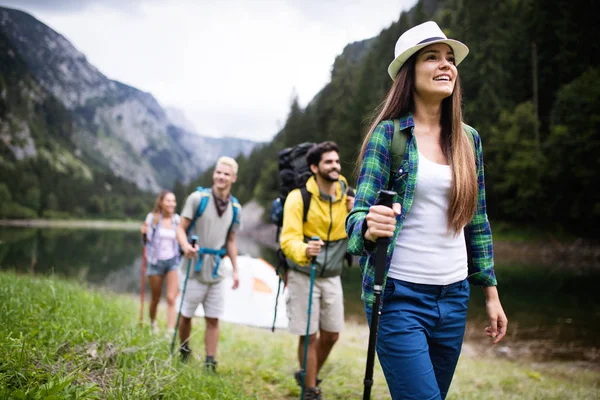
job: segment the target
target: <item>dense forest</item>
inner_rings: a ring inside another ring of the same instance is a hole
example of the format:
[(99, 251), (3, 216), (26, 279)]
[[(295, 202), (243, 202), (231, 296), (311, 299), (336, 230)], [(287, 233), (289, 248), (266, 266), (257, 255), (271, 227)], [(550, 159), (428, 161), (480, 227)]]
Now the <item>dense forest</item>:
[[(414, 8), (401, 14), (398, 20), (374, 38), (348, 45), (334, 63), (330, 81), (305, 108), (300, 107), (297, 100), (292, 102), (286, 123), (271, 143), (255, 150), (250, 156), (239, 158), (240, 172), (234, 191), (243, 203), (254, 198), (267, 207), (278, 192), (277, 151), (304, 141), (334, 140), (339, 144), (344, 172), (352, 183), (357, 179), (353, 174), (357, 154), (369, 122), (392, 83), (386, 71), (392, 59), (396, 40), (407, 29), (426, 20), (436, 20), (449, 37), (465, 42), (471, 52), (459, 68), (462, 83), (464, 120), (479, 131), (483, 140), (489, 215), (491, 219), (524, 224), (538, 228), (585, 236), (598, 236), (594, 229), (600, 217), (600, 192), (596, 190), (600, 165), (600, 47), (596, 14), (589, 11), (589, 3), (582, 0), (512, 1), (467, 0), (421, 1)], [(179, 196), (197, 185), (210, 184), (210, 170), (188, 187), (178, 186)]]

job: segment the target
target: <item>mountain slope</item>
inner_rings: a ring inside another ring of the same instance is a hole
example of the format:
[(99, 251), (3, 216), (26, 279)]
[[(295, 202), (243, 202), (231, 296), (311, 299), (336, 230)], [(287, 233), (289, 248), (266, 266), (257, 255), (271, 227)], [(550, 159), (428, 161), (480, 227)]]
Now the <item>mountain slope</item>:
[[(165, 111), (151, 94), (109, 79), (88, 62), (85, 57), (64, 37), (30, 15), (21, 11), (0, 7), (0, 30), (11, 45), (12, 51), (19, 55), (32, 77), (50, 94), (70, 112), (73, 122), (73, 133), (70, 138), (76, 149), (117, 176), (132, 182), (142, 190), (156, 191), (163, 187), (170, 188), (178, 181), (188, 182), (213, 163), (216, 155), (238, 156), (238, 151), (250, 152), (253, 142), (231, 139), (199, 139), (194, 134), (176, 127), (177, 135), (172, 134), (174, 129)], [(196, 145), (202, 141), (202, 148)]]
[(137, 217), (150, 207), (152, 199), (127, 181), (117, 178), (107, 169), (86, 156), (75, 144), (76, 130), (72, 113), (66, 108), (31, 75), (26, 64), (4, 34), (0, 31), (0, 217), (22, 218), (47, 217), (63, 217), (69, 215), (84, 216), (89, 215), (121, 218), (125, 216)]

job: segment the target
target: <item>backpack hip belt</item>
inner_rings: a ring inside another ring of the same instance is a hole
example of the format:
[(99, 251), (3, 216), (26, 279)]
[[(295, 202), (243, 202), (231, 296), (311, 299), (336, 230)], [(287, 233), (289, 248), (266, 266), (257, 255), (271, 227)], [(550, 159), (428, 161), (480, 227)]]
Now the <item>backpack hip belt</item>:
[(200, 248), (198, 251), (198, 255), (199, 257), (195, 267), (195, 272), (200, 272), (202, 267), (203, 260), (203, 256), (207, 254), (216, 256), (216, 262), (212, 277), (216, 279), (221, 260), (225, 256), (226, 252), (225, 248), (218, 249), (204, 248)]

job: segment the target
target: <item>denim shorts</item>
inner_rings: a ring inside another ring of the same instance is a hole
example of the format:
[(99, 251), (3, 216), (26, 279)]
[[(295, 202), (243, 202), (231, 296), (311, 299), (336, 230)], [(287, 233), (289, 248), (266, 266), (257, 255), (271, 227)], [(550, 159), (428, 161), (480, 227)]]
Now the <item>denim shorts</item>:
[[(438, 400), (445, 399), (460, 355), (465, 329), (470, 288), (467, 279), (448, 285), (431, 285), (406, 282), (388, 277), (384, 291), (376, 346), (378, 358), (382, 367), (392, 399)], [(366, 306), (367, 321), (371, 320), (372, 306)]]
[(158, 260), (155, 264), (149, 263), (146, 273), (146, 276), (157, 275), (165, 276), (168, 272), (179, 269), (178, 257), (174, 257), (167, 260)]

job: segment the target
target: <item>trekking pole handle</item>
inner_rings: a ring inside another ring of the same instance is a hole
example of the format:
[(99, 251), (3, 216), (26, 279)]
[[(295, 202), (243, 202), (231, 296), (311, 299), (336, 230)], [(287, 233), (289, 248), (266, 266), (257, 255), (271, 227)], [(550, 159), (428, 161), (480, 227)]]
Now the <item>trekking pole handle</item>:
[(145, 245), (146, 245), (147, 241), (148, 241), (147, 239), (147, 235), (148, 234), (144, 233), (142, 235), (142, 244)]
[[(321, 240), (319, 236), (315, 235), (310, 238), (310, 241), (319, 241)], [(316, 257), (317, 256), (313, 257), (312, 261), (315, 262), (316, 258)]]
[(383, 205), (391, 208), (393, 203), (394, 198), (396, 194), (396, 192), (388, 190), (381, 190), (378, 192), (378, 196), (376, 201), (376, 205)]
[[(383, 205), (391, 208), (395, 197), (396, 196), (396, 192), (388, 190), (379, 190), (376, 202), (377, 205)], [(381, 259), (385, 259), (387, 251), (387, 245), (389, 244), (390, 238), (386, 237), (381, 237), (376, 240), (377, 245), (376, 256), (376, 260)], [(380, 268), (375, 268), (374, 284), (376, 289), (380, 290), (383, 283), (385, 271), (385, 263), (382, 263)]]
[[(192, 247), (196, 245), (198, 238), (198, 236), (194, 235), (192, 235), (190, 245), (191, 243)], [(184, 253), (183, 249), (179, 246), (179, 255), (182, 256), (184, 255)]]

